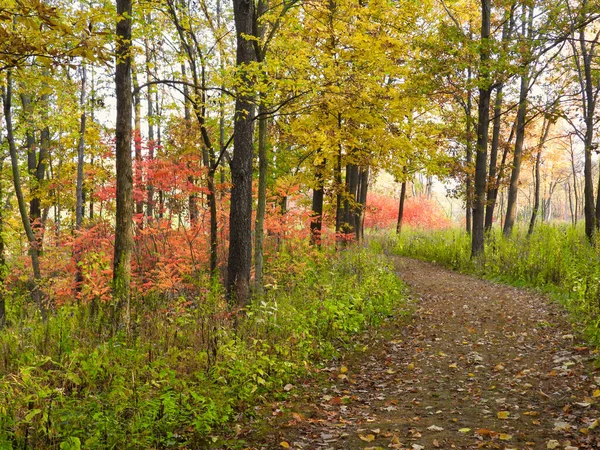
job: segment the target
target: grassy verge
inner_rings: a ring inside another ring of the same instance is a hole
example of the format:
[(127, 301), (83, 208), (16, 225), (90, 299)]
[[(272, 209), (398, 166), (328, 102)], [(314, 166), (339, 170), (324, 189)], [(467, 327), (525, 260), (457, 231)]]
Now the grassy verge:
[(517, 230), (511, 239), (504, 239), (498, 231), (489, 236), (484, 256), (477, 260), (470, 260), (470, 238), (464, 231), (457, 229), (431, 232), (412, 230), (406, 230), (400, 237), (392, 239), (395, 253), (439, 263), (450, 268), (484, 277), (517, 285), (531, 287), (550, 292), (564, 304), (576, 322), (580, 324), (587, 338), (595, 344), (600, 346), (600, 250), (588, 243), (582, 230), (568, 226), (543, 225), (538, 227), (533, 235), (528, 237), (523, 229)]
[(220, 290), (208, 287), (193, 296), (183, 294), (169, 298), (147, 298), (140, 295), (134, 303), (132, 332), (106, 336), (102, 309), (91, 316), (87, 306), (65, 306), (56, 311), (46, 324), (22, 312), (23, 304), (10, 312), (11, 325), (0, 334), (0, 448), (118, 449), (200, 448), (217, 439), (219, 427), (229, 424), (240, 414), (252, 414), (254, 405), (285, 394), (285, 384), (306, 372), (314, 361), (326, 361), (352, 342), (353, 336), (379, 324), (385, 317), (402, 307), (402, 286), (388, 263), (373, 251), (355, 248), (338, 253), (331, 250), (316, 251), (300, 244), (283, 250), (268, 265), (268, 284), (266, 294), (249, 305), (243, 318), (234, 326)]

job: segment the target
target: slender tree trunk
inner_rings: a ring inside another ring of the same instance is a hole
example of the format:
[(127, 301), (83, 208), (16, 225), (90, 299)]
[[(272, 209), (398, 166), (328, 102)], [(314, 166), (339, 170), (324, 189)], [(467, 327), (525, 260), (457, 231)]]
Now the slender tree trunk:
[[(132, 59), (131, 72), (132, 70), (132, 83), (135, 93), (133, 97), (134, 123), (134, 146), (135, 162), (134, 185), (139, 190), (143, 184), (142, 165), (142, 146), (141, 123), (141, 95), (138, 88), (139, 86), (137, 74), (137, 68)], [(135, 202), (135, 214), (141, 217), (144, 209), (144, 203), (140, 196)], [(140, 227), (144, 222), (139, 222)]]
[(369, 172), (369, 167), (362, 167), (359, 172), (358, 179), (357, 201), (355, 223), (356, 238), (359, 243), (363, 241), (364, 237), (364, 222), (368, 190)]
[[(84, 194), (83, 190), (84, 162), (86, 122), (87, 117), (86, 112), (86, 88), (87, 70), (84, 62), (82, 65), (82, 74), (80, 100), (80, 106), (81, 110), (80, 121), (79, 140), (77, 150), (77, 169), (76, 192), (76, 220), (75, 227), (77, 231), (81, 230), (83, 224), (84, 210)], [(78, 294), (81, 290), (83, 278), (82, 268), (80, 264), (80, 248), (74, 248), (74, 258), (76, 265), (75, 289)]]
[(538, 145), (538, 150), (535, 162), (535, 182), (534, 203), (528, 233), (529, 237), (533, 232), (539, 208), (540, 198), (540, 189), (541, 181), (540, 168), (542, 151), (548, 137), (551, 125), (551, 120), (547, 117), (545, 117), (542, 127), (542, 133)]
[[(466, 120), (466, 165), (467, 169), (466, 176), (466, 232), (471, 235), (473, 221), (472, 217), (473, 209), (473, 192), (471, 169), (473, 157), (472, 138), (472, 90), (468, 88), (467, 95)], [(469, 66), (467, 74), (467, 82), (470, 87), (472, 76), (472, 72)], [(402, 219), (399, 214), (397, 230), (397, 233), (400, 233)], [(403, 188), (405, 189), (406, 182), (403, 182)], [(401, 198), (402, 207), (403, 209), (403, 201)]]
[(491, 4), (489, 0), (481, 0), (482, 14), (481, 39), (482, 43), (480, 53), (480, 82), (478, 108), (477, 143), (477, 149), (475, 165), (475, 189), (473, 215), (473, 223), (471, 253), (473, 258), (484, 253), (484, 219), (486, 195), (487, 169), (487, 155), (490, 99), (491, 95), (489, 66), (490, 62), (490, 52), (489, 48)]
[[(246, 304), (249, 294), (250, 274), (252, 263), (252, 182), (254, 117), (255, 111), (251, 80), (246, 76), (242, 74), (243, 87), (237, 91), (234, 124), (234, 147), (231, 168), (232, 184), (230, 214), (230, 240), (228, 260), (227, 293), (230, 302), (242, 306)], [(243, 73), (245, 67), (255, 61), (253, 41), (246, 37), (254, 35), (255, 24), (254, 3), (244, 0), (233, 0), (234, 18), (237, 39), (236, 62), (237, 69)]]
[(259, 174), (258, 197), (255, 226), (255, 290), (262, 293), (263, 289), (263, 259), (264, 223), (266, 208), (267, 180), (268, 174), (268, 155), (267, 132), (268, 121), (266, 115), (266, 106), (261, 102), (259, 106), (258, 141)]
[(31, 290), (32, 299), (36, 304), (40, 311), (44, 320), (47, 319), (46, 308), (40, 286), (42, 280), (39, 257), (38, 243), (30, 222), (20, 180), (19, 164), (16, 145), (13, 132), (12, 115), (12, 75), (11, 70), (7, 71), (6, 85), (2, 87), (2, 95), (6, 128), (7, 139), (9, 147), (14, 188), (23, 227), (27, 237), (29, 245), (29, 251), (32, 263), (33, 275), (33, 286)]
[(484, 228), (487, 233), (492, 229), (495, 204), (495, 184), (497, 177), (497, 162), (499, 146), (501, 126), (501, 118), (503, 99), (503, 85), (501, 85), (497, 88), (494, 109), (493, 128), (490, 154), (489, 173), (489, 177), (487, 193), (487, 200), (485, 218)]
[[(497, 183), (499, 180), (497, 173), (497, 164), (501, 127), (501, 121), (503, 101), (503, 86), (502, 82), (496, 89), (496, 96), (494, 104), (493, 129), (490, 156), (486, 211), (484, 228), (487, 233), (492, 229), (497, 192)], [(516, 3), (513, 4), (506, 14), (502, 34), (502, 47), (504, 52), (507, 52), (508, 42), (510, 41), (514, 25), (513, 14)]]
[(324, 181), (322, 172), (323, 172), (325, 164), (324, 163), (315, 168), (315, 187), (313, 188), (312, 207), (312, 217), (310, 226), (311, 232), (311, 244), (321, 247), (322, 223), (324, 196)]
[(116, 0), (117, 13), (119, 17), (116, 28), (116, 73), (115, 77), (117, 118), (116, 126), (116, 220), (113, 271), (114, 306), (113, 323), (114, 328), (118, 325), (123, 308), (126, 307), (126, 324), (129, 328), (130, 314), (130, 298), (131, 260), (133, 245), (133, 175), (131, 149), (132, 133), (131, 123), (132, 119), (131, 40), (131, 23), (132, 5), (131, 0)]
[[(8, 274), (8, 268), (6, 265), (5, 246), (4, 237), (4, 208), (0, 206), (0, 285), (3, 285), (7, 274)], [(7, 294), (3, 288), (0, 292), (0, 330), (3, 329), (7, 322), (6, 313), (6, 300)], [(4, 186), (2, 182), (0, 182), (0, 205), (3, 205), (5, 200)], [(0, 158), (0, 173), (3, 173), (4, 158)]]
[[(151, 165), (154, 159), (155, 142), (153, 118), (154, 112), (154, 106), (152, 94), (150, 87), (147, 96), (147, 106), (148, 110), (147, 114), (148, 124), (148, 161)], [(146, 215), (148, 219), (152, 219), (154, 214), (154, 187), (150, 176), (148, 176), (147, 183), (147, 196)], [(147, 38), (144, 42), (146, 61), (146, 80), (148, 84), (152, 79), (151, 69), (152, 59), (152, 54)], [(147, 22), (151, 22), (151, 16), (147, 15)]]
[[(337, 150), (338, 150), (336, 157), (335, 178), (336, 200), (336, 224), (335, 222), (336, 239), (339, 240), (342, 232), (343, 218), (344, 211), (343, 210), (343, 192), (344, 190), (342, 170), (342, 157), (343, 147), (341, 142), (339, 142)], [(342, 124), (342, 117), (341, 113), (338, 113), (338, 129), (341, 130)]]
[[(398, 235), (401, 234), (403, 222), (404, 207), (405, 203), (406, 194), (407, 180), (403, 180), (401, 186), (401, 190), (399, 204), (398, 218), (397, 221), (396, 232)], [(406, 168), (403, 170), (406, 171)]]
[(535, 182), (534, 186), (534, 203), (531, 216), (528, 232), (528, 236), (532, 235), (538, 213), (540, 201), (540, 165), (541, 159), (542, 149), (540, 148), (537, 153), (535, 162), (534, 177)]
[[(523, 68), (524, 72), (521, 76), (521, 81), (517, 116), (516, 135), (511, 176), (508, 193), (506, 218), (504, 224), (503, 233), (505, 237), (510, 237), (516, 220), (517, 209), (518, 189), (523, 149), (525, 137), (525, 122), (527, 111), (527, 101), (529, 92), (530, 70), (529, 63)], [(532, 37), (533, 6), (523, 6), (522, 21), (522, 35), (527, 38)]]

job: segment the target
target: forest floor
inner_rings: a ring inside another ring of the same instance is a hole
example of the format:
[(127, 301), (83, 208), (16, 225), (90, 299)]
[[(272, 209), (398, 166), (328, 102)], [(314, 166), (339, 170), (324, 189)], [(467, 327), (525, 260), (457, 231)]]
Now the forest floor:
[(365, 351), (353, 353), (304, 383), (287, 387), (291, 394), (287, 400), (262, 407), (256, 414), (267, 418), (253, 426), (238, 428), (238, 436), (245, 439), (247, 449), (299, 448), (306, 449), (479, 449), (600, 449), (600, 375), (594, 362), (598, 357), (597, 351), (587, 347), (574, 332), (562, 307), (534, 291), (515, 288), (457, 273), (426, 262), (397, 257), (396, 264), (399, 275), (409, 287), (414, 309), (412, 317), (403, 323), (394, 321), (365, 342)]

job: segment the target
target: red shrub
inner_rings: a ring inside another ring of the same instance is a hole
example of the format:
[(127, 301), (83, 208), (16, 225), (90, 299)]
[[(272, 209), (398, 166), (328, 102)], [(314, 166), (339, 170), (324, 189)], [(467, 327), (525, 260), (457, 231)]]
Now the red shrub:
[[(405, 199), (403, 222), (404, 225), (428, 229), (442, 229), (452, 226), (452, 221), (445, 214), (438, 204), (433, 200), (423, 197)], [(383, 229), (388, 228), (395, 227), (397, 222), (398, 214), (399, 199), (389, 197), (377, 194), (369, 194), (367, 201), (367, 207), (365, 215), (365, 228), (379, 228)]]

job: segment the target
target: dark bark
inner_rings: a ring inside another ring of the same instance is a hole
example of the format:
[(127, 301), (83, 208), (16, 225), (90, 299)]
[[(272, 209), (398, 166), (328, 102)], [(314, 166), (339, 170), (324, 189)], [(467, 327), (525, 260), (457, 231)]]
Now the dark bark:
[[(143, 183), (142, 166), (142, 146), (141, 123), (141, 95), (138, 88), (139, 87), (137, 75), (137, 69), (132, 60), (131, 72), (132, 70), (132, 83), (135, 93), (133, 97), (134, 123), (134, 146), (135, 164), (134, 183), (138, 190)], [(135, 213), (140, 216), (143, 214), (144, 206), (143, 200), (141, 198), (136, 200), (135, 205)], [(140, 226), (144, 223), (139, 221)]]
[[(499, 181), (497, 175), (497, 163), (500, 139), (503, 98), (503, 83), (500, 83), (496, 89), (496, 96), (494, 104), (494, 109), (492, 139), (491, 143), (489, 169), (486, 211), (484, 227), (486, 232), (490, 231), (492, 227), (497, 193), (497, 182)], [(507, 14), (502, 33), (502, 42), (503, 52), (507, 52), (508, 43), (511, 37), (514, 23), (513, 18), (514, 9), (516, 5), (513, 4)]]
[(259, 105), (258, 144), (259, 172), (259, 178), (257, 207), (255, 225), (255, 290), (262, 293), (263, 287), (263, 257), (264, 223), (266, 208), (267, 185), (268, 169), (269, 171), (267, 144), (267, 118), (265, 114), (266, 109), (263, 103)]
[(490, 35), (490, 19), (491, 7), (490, 0), (481, 0), (482, 10), (481, 43), (480, 56), (480, 81), (478, 107), (477, 142), (475, 166), (475, 186), (473, 212), (473, 221), (471, 255), (475, 257), (484, 253), (484, 219), (486, 195), (487, 169), (487, 159), (489, 116), (491, 89), (490, 75), (489, 71), (490, 57), (489, 41)]
[(46, 307), (40, 286), (42, 281), (39, 257), (38, 243), (35, 235), (28, 215), (27, 208), (21, 185), (17, 149), (14, 137), (12, 119), (12, 73), (8, 71), (5, 85), (2, 89), (2, 95), (7, 137), (11, 162), (13, 184), (23, 227), (29, 244), (29, 251), (32, 263), (33, 277), (33, 285), (31, 289), (32, 298), (41, 313), (44, 320), (47, 320)]
[(358, 166), (354, 164), (346, 164), (346, 191), (344, 197), (344, 221), (341, 228), (343, 234), (351, 234), (355, 233), (355, 215), (357, 194), (359, 177), (358, 174)]
[(358, 174), (358, 183), (355, 212), (355, 233), (357, 242), (362, 242), (364, 238), (364, 222), (368, 189), (369, 171), (369, 167), (361, 167)]
[[(82, 80), (80, 98), (80, 106), (81, 110), (80, 121), (79, 140), (77, 150), (77, 169), (76, 192), (76, 221), (75, 226), (76, 230), (81, 230), (83, 222), (84, 212), (84, 201), (83, 178), (86, 123), (87, 119), (86, 110), (86, 88), (87, 70), (85, 64), (82, 64)], [(82, 268), (80, 264), (80, 249), (74, 248), (74, 259), (76, 264), (75, 289), (77, 293), (81, 291), (83, 277)]]
[[(466, 121), (466, 165), (467, 169), (466, 176), (466, 232), (471, 235), (472, 229), (473, 188), (472, 183), (471, 166), (473, 161), (472, 134), (472, 90), (469, 88), (467, 92)], [(469, 67), (467, 82), (470, 87), (472, 73)], [(399, 225), (401, 229), (401, 219), (399, 215)], [(404, 182), (402, 187), (406, 188), (406, 183)], [(397, 232), (400, 233), (397, 226)]]
[[(521, 80), (517, 118), (515, 145), (513, 156), (513, 162), (510, 182), (508, 192), (506, 217), (504, 224), (503, 233), (505, 237), (509, 237), (512, 232), (516, 218), (518, 195), (518, 187), (520, 175), (522, 156), (525, 137), (525, 128), (527, 109), (527, 101), (529, 92), (530, 70), (529, 63), (522, 68)], [(523, 5), (522, 24), (523, 31), (522, 34), (525, 38), (532, 38), (533, 6), (527, 7)]]
[(312, 207), (312, 215), (310, 227), (311, 231), (311, 244), (321, 246), (322, 222), (324, 195), (324, 181), (323, 176), (324, 164), (320, 164), (315, 171), (315, 187), (313, 188)]
[(496, 91), (496, 97), (494, 105), (494, 115), (492, 137), (490, 152), (490, 156), (487, 197), (486, 210), (484, 226), (486, 232), (488, 232), (492, 229), (495, 204), (495, 194), (497, 190), (495, 186), (497, 174), (497, 162), (500, 138), (501, 124), (501, 117), (503, 98), (503, 85), (500, 85)]
[(236, 57), (236, 67), (241, 73), (242, 85), (236, 94), (233, 142), (234, 146), (231, 167), (232, 182), (230, 216), (230, 240), (228, 260), (227, 293), (230, 302), (242, 306), (246, 304), (249, 294), (250, 274), (252, 262), (252, 181), (254, 118), (255, 108), (252, 82), (248, 76), (244, 74), (246, 67), (256, 59), (253, 43), (247, 36), (254, 36), (255, 15), (254, 2), (243, 0), (233, 0), (234, 18), (237, 42)]
[(132, 138), (132, 121), (131, 38), (131, 23), (132, 5), (131, 0), (116, 0), (117, 13), (119, 17), (116, 28), (116, 71), (115, 78), (117, 119), (116, 123), (116, 218), (113, 277), (114, 306), (113, 327), (120, 323), (122, 310), (126, 306), (126, 324), (129, 325), (131, 262), (133, 243), (133, 175), (131, 150)]
[(397, 220), (396, 233), (401, 234), (403, 222), (404, 208), (406, 194), (407, 180), (403, 180), (401, 186), (401, 190), (399, 202), (398, 218)]

